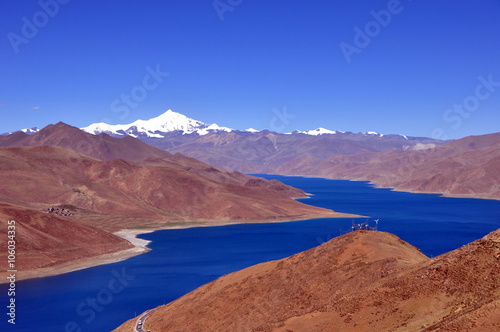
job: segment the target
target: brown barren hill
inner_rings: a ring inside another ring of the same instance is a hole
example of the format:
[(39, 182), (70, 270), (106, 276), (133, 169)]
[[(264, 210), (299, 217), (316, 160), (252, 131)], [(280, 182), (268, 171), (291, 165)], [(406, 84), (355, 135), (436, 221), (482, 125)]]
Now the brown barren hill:
[[(391, 234), (373, 231), (355, 231), (332, 240), (315, 248), (281, 260), (264, 263), (227, 275), (199, 288), (171, 303), (157, 308), (146, 321), (145, 328), (153, 332), (166, 331), (298, 331), (302, 332), (317, 331), (498, 331), (500, 326), (500, 229), (482, 239), (432, 259), (427, 258), (419, 250)], [(130, 321), (114, 331), (121, 332), (130, 331)]]
[(69, 205), (76, 209), (112, 216), (124, 216), (123, 221), (115, 228), (109, 225), (101, 224), (103, 228), (114, 230), (128, 227), (127, 218), (152, 218), (157, 220), (157, 225), (170, 221), (186, 222), (191, 221), (268, 221), (343, 216), (330, 210), (309, 206), (294, 200), (289, 197), (305, 196), (303, 192), (284, 185), (278, 182), (272, 182), (236, 173), (223, 172), (204, 164), (199, 163), (186, 168), (174, 160), (150, 160), (140, 163), (119, 159), (108, 161), (101, 161), (64, 148), (52, 146), (39, 146), (35, 147), (0, 148), (0, 179), (3, 185), (0, 189), (0, 201), (41, 209), (59, 205)]
[[(2, 281), (6, 280), (5, 275), (7, 270), (18, 270), (17, 279), (23, 279), (47, 275), (47, 271), (51, 270), (55, 266), (67, 272), (82, 264), (91, 264), (94, 259), (107, 259), (120, 256), (131, 256), (139, 253), (129, 242), (108, 232), (59, 216), (7, 203), (0, 203), (0, 236), (4, 239), (8, 239), (8, 235), (13, 236), (12, 240), (15, 241), (15, 264), (14, 268), (7, 266), (7, 241), (2, 240), (0, 246), (0, 265), (1, 269), (0, 276)], [(7, 230), (13, 230), (16, 232), (7, 234)], [(9, 229), (8, 225), (15, 226)]]

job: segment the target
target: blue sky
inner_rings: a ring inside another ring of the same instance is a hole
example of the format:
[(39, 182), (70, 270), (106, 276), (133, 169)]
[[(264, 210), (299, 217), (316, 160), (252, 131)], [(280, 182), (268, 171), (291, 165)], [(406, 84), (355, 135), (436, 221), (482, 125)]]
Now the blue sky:
[(170, 109), (202, 121), (240, 129), (251, 127), (258, 129), (269, 128), (284, 132), (322, 127), (334, 130), (361, 131), (454, 138), (500, 131), (500, 0), (433, 1), (429, 0), (354, 1), (256, 0), (140, 0), (109, 1), (77, 0), (1, 0), (0, 5), (0, 110), (2, 117), (0, 133), (62, 121), (80, 127), (96, 122), (129, 123), (137, 119), (148, 119)]

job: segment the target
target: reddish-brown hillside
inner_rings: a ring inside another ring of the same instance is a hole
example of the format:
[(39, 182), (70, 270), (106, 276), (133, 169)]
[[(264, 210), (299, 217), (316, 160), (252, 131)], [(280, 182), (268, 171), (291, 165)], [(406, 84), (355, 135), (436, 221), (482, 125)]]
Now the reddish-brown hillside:
[[(3, 239), (7, 239), (8, 222), (14, 220), (16, 260), (15, 268), (18, 272), (17, 279), (23, 279), (36, 276), (43, 276), (48, 269), (66, 264), (66, 271), (71, 270), (71, 264), (84, 260), (93, 259), (114, 253), (133, 250), (133, 245), (121, 238), (104, 231), (61, 216), (19, 206), (0, 202), (0, 235)], [(2, 282), (6, 282), (5, 271), (13, 269), (7, 267), (7, 241), (2, 240), (0, 246), (1, 271), (0, 275)]]
[[(277, 220), (327, 216), (336, 216), (332, 211), (305, 205), (288, 197), (304, 195), (302, 191), (293, 189), (278, 182), (271, 182), (237, 173), (224, 172), (200, 163), (185, 167), (174, 160), (148, 160), (142, 163), (136, 163), (119, 159), (108, 161), (101, 161), (64, 148), (51, 146), (0, 148), (0, 179), (3, 185), (0, 189), (0, 201), (38, 208), (45, 208), (62, 204), (71, 205), (75, 208), (107, 215), (141, 218), (155, 218), (159, 224), (169, 221), (239, 221)], [(115, 227), (126, 228), (127, 224), (125, 219), (122, 224)]]
[[(264, 263), (224, 276), (192, 292), (169, 304), (157, 308), (146, 321), (145, 328), (153, 332), (168, 331), (278, 331), (283, 332), (298, 331), (302, 332), (317, 331), (497, 331), (500, 327), (500, 229), (468, 245), (432, 259), (427, 258), (417, 249), (391, 234), (372, 231), (356, 231), (334, 239), (318, 247), (281, 260)], [(114, 331), (120, 332), (131, 331), (132, 320)]]

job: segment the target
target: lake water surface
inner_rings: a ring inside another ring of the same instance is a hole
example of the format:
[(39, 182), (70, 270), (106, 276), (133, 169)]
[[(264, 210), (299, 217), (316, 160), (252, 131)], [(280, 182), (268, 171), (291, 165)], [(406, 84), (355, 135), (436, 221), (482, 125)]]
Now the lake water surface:
[[(152, 251), (125, 261), (87, 269), (53, 277), (18, 282), (16, 299), (17, 307), (16, 327), (6, 323), (6, 285), (0, 285), (0, 297), (3, 310), (0, 325), (0, 331), (52, 332), (63, 331), (110, 331), (125, 321), (148, 309), (171, 301), (196, 288), (225, 274), (265, 261), (283, 258), (318, 245), (351, 228), (352, 219), (317, 219), (283, 223), (261, 224), (247, 224), (159, 231), (139, 237), (153, 241), (150, 245)], [(264, 175), (267, 179), (276, 179), (315, 195), (301, 201), (309, 204), (333, 209), (337, 211), (369, 216), (372, 224), (374, 219), (379, 219), (379, 230), (391, 232), (421, 249), (427, 256), (434, 256), (455, 249), (500, 227), (500, 201), (472, 199), (445, 198), (437, 195), (416, 194), (397, 192), (386, 189), (377, 189), (366, 182), (360, 182)]]

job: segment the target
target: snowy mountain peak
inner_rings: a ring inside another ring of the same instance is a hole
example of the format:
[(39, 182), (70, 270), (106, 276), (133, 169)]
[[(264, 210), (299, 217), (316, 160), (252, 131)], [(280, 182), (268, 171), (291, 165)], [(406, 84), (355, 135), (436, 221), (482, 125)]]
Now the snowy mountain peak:
[(145, 126), (169, 129), (169, 131), (179, 130), (183, 130), (191, 128), (198, 127), (208, 126), (208, 125), (200, 121), (192, 119), (182, 114), (169, 110), (154, 118), (147, 120), (136, 120), (133, 124), (137, 125), (141, 125)]
[(182, 114), (169, 110), (158, 116), (147, 120), (138, 120), (128, 124), (111, 125), (104, 123), (95, 123), (81, 129), (92, 134), (96, 134), (105, 133), (116, 136), (123, 136), (161, 138), (165, 137), (166, 134), (176, 132), (183, 134), (189, 134), (196, 133), (199, 135), (205, 135), (214, 132), (222, 131), (229, 132), (233, 129), (218, 126), (217, 124), (209, 124), (196, 120), (190, 118)]
[(295, 132), (300, 133), (308, 135), (317, 136), (322, 135), (333, 134), (344, 133), (341, 131), (334, 131), (319, 127), (321, 128), (313, 129), (315, 130), (301, 131), (297, 131)]
[[(36, 127), (31, 127), (33, 128), (27, 128), (16, 131), (19, 132), (24, 132), (26, 134), (31, 135), (36, 133), (40, 131), (40, 129)], [(15, 132), (4, 132), (6, 133), (1, 133), (0, 135), (4, 136), (5, 135), (10, 135), (14, 133)]]
[(361, 134), (365, 135), (369, 135), (383, 137), (384, 135), (377, 132), (371, 131), (367, 131), (369, 132), (361, 132)]
[(23, 132), (30, 135), (38, 132), (39, 130), (40, 132), (40, 129), (36, 127), (31, 127), (33, 128), (27, 128), (20, 130)]

